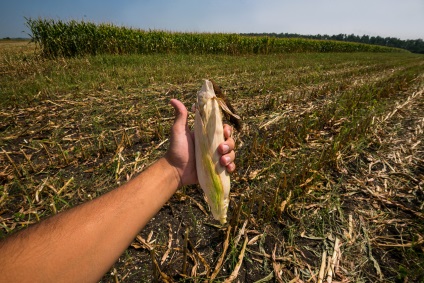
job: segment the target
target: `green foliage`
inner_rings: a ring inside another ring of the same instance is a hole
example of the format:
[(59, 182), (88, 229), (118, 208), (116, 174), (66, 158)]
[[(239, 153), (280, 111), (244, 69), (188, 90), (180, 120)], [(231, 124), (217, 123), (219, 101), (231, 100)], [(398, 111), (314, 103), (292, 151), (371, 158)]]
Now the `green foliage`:
[(41, 47), (43, 54), (48, 57), (64, 56), (69, 57), (86, 55), (109, 54), (144, 54), (167, 53), (202, 54), (222, 54), (231, 55), (254, 54), (271, 54), (301, 52), (401, 52), (397, 49), (356, 43), (332, 41), (324, 41), (295, 38), (280, 38), (264, 36), (254, 37), (221, 33), (186, 33), (151, 30), (147, 31), (116, 26), (112, 24), (96, 24), (89, 22), (73, 20), (66, 22), (60, 20), (44, 19), (40, 18), (36, 19), (28, 18), (27, 25), (31, 31), (32, 40)]
[(389, 47), (400, 48), (407, 50), (414, 53), (424, 53), (424, 41), (421, 39), (414, 39), (402, 40), (398, 38), (390, 37), (385, 38), (378, 36), (372, 36), (364, 35), (360, 36), (352, 34), (348, 35), (347, 34), (329, 35), (307, 35), (288, 33), (282, 33), (278, 34), (274, 33), (248, 33), (242, 35), (255, 36), (267, 36), (279, 38), (303, 38), (307, 39), (328, 40), (332, 40), (348, 42), (353, 42), (376, 45)]
[[(407, 108), (400, 108), (412, 93), (419, 93), (423, 85), (424, 57), (409, 53), (300, 53), (238, 56), (218, 55), (177, 54), (165, 51), (160, 54), (103, 55), (66, 58), (45, 59), (33, 50), (34, 44), (22, 42), (0, 45), (0, 109), (0, 208), (1, 212), (0, 238), (56, 213), (103, 194), (133, 177), (165, 153), (175, 110), (168, 104), (170, 98), (177, 98), (190, 107), (203, 78), (214, 78), (222, 87), (243, 119), (244, 129), (233, 134), (236, 139), (236, 171), (233, 175), (229, 219), (232, 228), (223, 268), (214, 282), (222, 282), (236, 266), (243, 238), (236, 245), (235, 238), (245, 230), (249, 240), (239, 278), (243, 282), (252, 282), (268, 277), (273, 267), (271, 255), (275, 252), (277, 264), (281, 264), (283, 281), (288, 283), (298, 271), (300, 281), (311, 281), (318, 274), (324, 249), (330, 257), (333, 250), (332, 237), (338, 237), (342, 244), (341, 269), (333, 281), (345, 279), (356, 282), (379, 281), (370, 254), (378, 261), (386, 282), (421, 282), (424, 262), (420, 237), (424, 230), (421, 220), (401, 208), (420, 211), (421, 191), (415, 187), (420, 171), (405, 171), (391, 159), (392, 153), (400, 153), (405, 167), (410, 156), (420, 158), (422, 133), (415, 138), (405, 135), (405, 144), (391, 131), (414, 131), (412, 116), (422, 130), (422, 117), (418, 102), (415, 115)], [(190, 229), (188, 245), (187, 271), (197, 262), (197, 278), (185, 277), (186, 282), (207, 281), (207, 275), (200, 275), (206, 268), (195, 251), (213, 268), (222, 251), (223, 230), (214, 226), (209, 214), (200, 210), (207, 207), (197, 186), (187, 186), (178, 192), (141, 233), (145, 240), (152, 230), (157, 260), (161, 259), (171, 243), (172, 255), (161, 266), (166, 274), (177, 277), (182, 264), (181, 246), (186, 228)], [(114, 267), (116, 272), (106, 274), (103, 283), (119, 279), (137, 282), (153, 281), (151, 253), (131, 247)], [(263, 48), (280, 41), (264, 37), (255, 47), (256, 52), (271, 52)], [(395, 111), (403, 123), (380, 124)], [(403, 148), (388, 148), (382, 140), (391, 140)], [(382, 188), (374, 197), (369, 192), (376, 184)], [(289, 40), (288, 47), (294, 48), (303, 40)], [(183, 34), (178, 34), (181, 42), (191, 43)], [(310, 273), (303, 273), (302, 268), (310, 264)], [(188, 125), (194, 124), (190, 113)], [(391, 175), (392, 170), (404, 173)], [(387, 191), (382, 181), (387, 179)], [(403, 206), (388, 206), (396, 202)]]

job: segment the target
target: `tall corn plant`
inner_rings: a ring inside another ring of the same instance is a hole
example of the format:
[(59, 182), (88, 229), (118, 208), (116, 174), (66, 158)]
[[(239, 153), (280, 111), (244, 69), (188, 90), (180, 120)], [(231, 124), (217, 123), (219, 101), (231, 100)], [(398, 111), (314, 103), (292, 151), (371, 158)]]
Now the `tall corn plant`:
[(244, 54), (267, 54), (303, 52), (400, 52), (400, 49), (354, 43), (330, 41), (324, 41), (294, 38), (247, 37), (236, 34), (214, 33), (184, 33), (153, 30), (147, 31), (116, 26), (112, 24), (96, 24), (84, 21), (77, 21), (73, 20), (66, 22), (60, 20), (44, 19), (40, 18), (36, 19), (28, 18), (26, 24), (31, 30), (32, 40), (40, 46), (43, 53), (46, 57), (69, 56), (77, 56), (103, 54), (130, 54), (137, 53), (141, 54), (164, 53), (209, 54), (239, 55)]

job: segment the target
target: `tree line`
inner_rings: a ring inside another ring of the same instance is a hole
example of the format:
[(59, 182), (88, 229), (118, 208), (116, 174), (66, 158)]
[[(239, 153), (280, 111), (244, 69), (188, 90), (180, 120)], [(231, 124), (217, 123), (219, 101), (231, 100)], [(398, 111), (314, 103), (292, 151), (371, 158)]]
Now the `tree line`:
[(323, 40), (331, 40), (360, 43), (376, 45), (399, 48), (405, 49), (411, 52), (416, 53), (424, 54), (424, 43), (423, 39), (407, 40), (402, 40), (398, 38), (390, 37), (371, 36), (365, 35), (360, 36), (352, 34), (348, 35), (347, 34), (329, 35), (323, 34), (325, 35), (304, 35), (293, 33), (245, 33), (241, 35), (254, 36), (265, 36), (283, 38), (301, 38)]

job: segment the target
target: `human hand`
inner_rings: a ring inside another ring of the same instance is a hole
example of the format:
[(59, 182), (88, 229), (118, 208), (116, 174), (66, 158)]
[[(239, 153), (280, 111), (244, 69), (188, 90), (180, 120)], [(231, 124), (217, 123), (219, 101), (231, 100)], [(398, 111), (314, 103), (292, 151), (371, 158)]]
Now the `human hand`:
[[(171, 129), (170, 145), (166, 154), (165, 157), (170, 164), (175, 168), (180, 179), (179, 182), (179, 186), (199, 183), (198, 182), (195, 159), (194, 140), (194, 135), (190, 130), (187, 123), (187, 119), (188, 113), (186, 108), (179, 100), (171, 99), (170, 104), (175, 108), (175, 118), (174, 123)], [(234, 141), (231, 137), (232, 127), (228, 125), (224, 125), (224, 137), (225, 141), (219, 145), (218, 152), (222, 155), (220, 159), (221, 165), (226, 166), (226, 170), (231, 174), (235, 169), (235, 165), (234, 161), (235, 157), (234, 149), (235, 145)]]
[(220, 157), (220, 161), (221, 165), (226, 166), (226, 170), (230, 173), (234, 172), (234, 171), (236, 167), (234, 162), (235, 158), (235, 151), (234, 153), (235, 143), (232, 137), (231, 139), (232, 131), (232, 127), (226, 124), (224, 124), (224, 136), (225, 142), (221, 143), (218, 148), (218, 152), (223, 155)]

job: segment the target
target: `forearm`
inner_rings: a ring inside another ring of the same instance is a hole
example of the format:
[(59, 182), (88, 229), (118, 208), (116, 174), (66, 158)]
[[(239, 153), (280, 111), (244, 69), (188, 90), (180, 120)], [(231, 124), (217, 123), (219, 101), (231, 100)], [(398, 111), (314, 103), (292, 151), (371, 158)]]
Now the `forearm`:
[(0, 282), (48, 281), (93, 282), (100, 279), (103, 275), (129, 245), (136, 235), (167, 201), (177, 189), (179, 180), (173, 168), (163, 157), (141, 174), (126, 184), (96, 199), (50, 218), (45, 221), (15, 235), (0, 244)]

